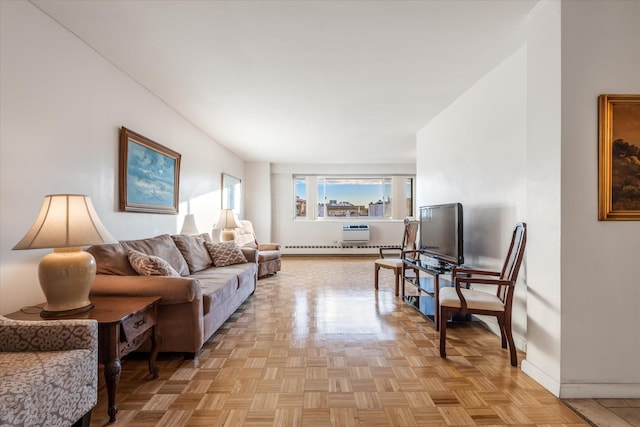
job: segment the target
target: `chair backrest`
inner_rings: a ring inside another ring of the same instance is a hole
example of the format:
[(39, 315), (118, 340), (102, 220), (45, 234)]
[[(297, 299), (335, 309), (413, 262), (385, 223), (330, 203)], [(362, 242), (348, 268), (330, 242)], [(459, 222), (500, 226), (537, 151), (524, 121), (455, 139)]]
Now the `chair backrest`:
[(415, 220), (410, 220), (409, 218), (405, 218), (404, 223), (404, 233), (402, 245), (402, 251), (415, 251), (417, 248), (417, 236), (419, 221)]
[(240, 222), (243, 227), (235, 230), (235, 238), (236, 242), (239, 246), (256, 245), (258, 244), (252, 224), (249, 220), (241, 220)]
[[(527, 240), (526, 223), (518, 223), (513, 231), (511, 243), (502, 269), (500, 279), (511, 281), (515, 284), (522, 262)], [(513, 287), (501, 286), (498, 289), (498, 297), (504, 301), (512, 293)]]

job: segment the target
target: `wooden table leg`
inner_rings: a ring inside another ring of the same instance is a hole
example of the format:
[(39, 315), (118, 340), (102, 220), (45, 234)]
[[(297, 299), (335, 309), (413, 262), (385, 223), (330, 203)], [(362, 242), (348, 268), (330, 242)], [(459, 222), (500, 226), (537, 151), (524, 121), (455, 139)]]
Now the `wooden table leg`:
[(98, 348), (99, 354), (99, 363), (104, 364), (104, 375), (108, 398), (108, 408), (109, 422), (112, 423), (116, 421), (116, 415), (118, 408), (116, 403), (117, 387), (120, 379), (121, 371), (121, 363), (119, 353), (118, 345), (120, 338), (120, 322), (99, 324), (99, 344)]
[(116, 421), (116, 414), (118, 410), (118, 406), (115, 402), (116, 394), (121, 372), (121, 361), (117, 358), (104, 365), (104, 373), (108, 397), (108, 408), (109, 422), (112, 423)]
[(151, 345), (150, 356), (148, 366), (149, 364), (149, 370), (153, 378), (153, 379), (157, 379), (159, 375), (159, 367), (156, 366), (155, 363), (159, 348), (159, 335), (157, 331), (157, 325), (152, 326), (151, 341)]

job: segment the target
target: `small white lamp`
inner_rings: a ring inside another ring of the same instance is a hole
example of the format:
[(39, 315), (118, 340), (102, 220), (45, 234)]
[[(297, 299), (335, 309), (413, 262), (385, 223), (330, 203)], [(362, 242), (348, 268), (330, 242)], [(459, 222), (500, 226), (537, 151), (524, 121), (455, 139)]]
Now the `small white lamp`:
[(216, 229), (221, 229), (220, 237), (221, 241), (231, 241), (235, 239), (234, 232), (233, 228), (241, 228), (242, 226), (236, 216), (232, 209), (222, 209), (220, 216), (217, 221), (213, 228)]
[(194, 214), (187, 214), (184, 219), (183, 226), (181, 230), (180, 234), (187, 235), (198, 235), (199, 233), (195, 222), (195, 218)]
[(92, 255), (82, 250), (82, 246), (118, 242), (109, 233), (100, 221), (89, 197), (85, 195), (67, 194), (46, 195), (40, 212), (31, 228), (19, 242), (14, 246), (13, 250), (53, 248), (53, 252), (42, 258), (38, 270), (40, 284), (46, 298), (46, 305), (40, 315), (44, 318), (57, 317), (85, 312), (91, 310), (93, 306), (89, 299), (89, 294), (96, 272), (96, 263)]

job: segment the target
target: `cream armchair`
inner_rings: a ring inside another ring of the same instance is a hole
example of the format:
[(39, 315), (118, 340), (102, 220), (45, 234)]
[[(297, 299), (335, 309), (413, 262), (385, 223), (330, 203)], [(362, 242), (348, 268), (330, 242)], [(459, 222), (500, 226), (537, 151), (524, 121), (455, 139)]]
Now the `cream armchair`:
[(235, 240), (238, 245), (242, 247), (250, 247), (258, 250), (258, 279), (268, 275), (275, 274), (281, 270), (281, 245), (276, 243), (258, 243), (251, 221), (245, 220), (241, 220), (242, 228), (236, 229), (235, 236)]
[(0, 315), (0, 426), (89, 426), (91, 411), (97, 402), (98, 364), (98, 323), (94, 320), (52, 320), (34, 321), (12, 320)]

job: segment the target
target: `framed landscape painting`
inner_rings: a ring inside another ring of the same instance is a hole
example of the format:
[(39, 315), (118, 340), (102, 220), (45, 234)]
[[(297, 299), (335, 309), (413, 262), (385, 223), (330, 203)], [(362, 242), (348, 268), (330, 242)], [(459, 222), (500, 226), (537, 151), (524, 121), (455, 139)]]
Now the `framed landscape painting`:
[(119, 164), (120, 182), (119, 186), (121, 211), (157, 213), (166, 214), (177, 214), (179, 197), (180, 154), (122, 126), (120, 134), (120, 153)]
[(640, 95), (605, 95), (599, 96), (599, 205), (598, 220), (640, 220)]

